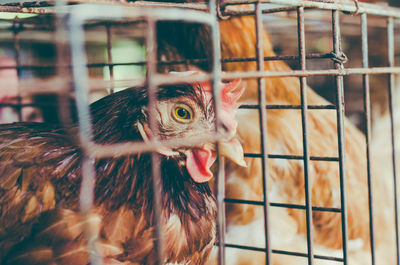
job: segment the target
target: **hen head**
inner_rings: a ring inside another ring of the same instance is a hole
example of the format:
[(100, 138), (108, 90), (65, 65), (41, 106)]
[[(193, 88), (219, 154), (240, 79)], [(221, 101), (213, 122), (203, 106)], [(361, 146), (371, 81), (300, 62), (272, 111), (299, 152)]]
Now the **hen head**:
[[(200, 83), (166, 86), (161, 88), (156, 106), (156, 116), (158, 131), (157, 133), (160, 140), (177, 139), (187, 139), (212, 135), (215, 133), (215, 116), (214, 105), (210, 83), (206, 82)], [(215, 144), (207, 143), (197, 146), (187, 146), (172, 148), (162, 147), (158, 148), (158, 153), (169, 158), (178, 158), (181, 166), (185, 166), (189, 174), (194, 182), (201, 183), (210, 180), (213, 176), (210, 168), (216, 159)], [(223, 141), (219, 146), (220, 153), (240, 165), (244, 166), (243, 153), (242, 147), (236, 139), (232, 138), (236, 131), (237, 124), (235, 120), (235, 115), (238, 105), (236, 102), (243, 92), (242, 88), (235, 91), (240, 81), (238, 80), (231, 83), (221, 84), (222, 89), (221, 122), (229, 141)], [(136, 125), (140, 134), (144, 141), (149, 142), (154, 136), (153, 132), (149, 129), (147, 118), (147, 112), (144, 111), (144, 119), (137, 122)]]
[[(209, 82), (192, 83), (161, 86), (157, 92), (156, 113), (157, 132), (152, 132), (149, 125), (148, 97), (146, 88), (134, 88), (121, 91), (92, 104), (92, 111), (94, 122), (94, 133), (96, 141), (102, 143), (111, 143), (129, 141), (151, 141), (156, 135), (158, 140), (185, 139), (208, 136), (215, 134), (215, 112), (211, 86)], [(158, 148), (158, 153), (162, 155), (164, 159), (172, 159), (177, 160), (180, 167), (185, 167), (194, 182), (201, 183), (210, 180), (213, 175), (210, 169), (216, 158), (214, 143), (204, 143), (196, 146), (190, 145), (171, 148), (163, 147)], [(220, 153), (240, 165), (244, 166), (243, 151), (239, 141), (234, 138), (237, 126), (235, 115), (238, 105), (237, 100), (243, 92), (244, 88), (238, 88), (240, 79), (233, 82), (221, 84), (221, 105), (220, 114), (222, 126), (225, 132), (226, 140), (221, 142), (219, 146)], [(178, 75), (195, 75), (194, 71), (174, 74)]]

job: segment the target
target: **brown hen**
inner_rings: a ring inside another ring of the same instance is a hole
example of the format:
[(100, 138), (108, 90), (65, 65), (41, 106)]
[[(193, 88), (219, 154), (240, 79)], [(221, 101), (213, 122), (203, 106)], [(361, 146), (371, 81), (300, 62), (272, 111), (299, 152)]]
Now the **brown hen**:
[[(154, 228), (153, 192), (162, 193), (162, 209), (161, 216), (162, 230), (165, 241), (163, 263), (204, 265), (215, 242), (215, 221), (216, 209), (215, 200), (207, 182), (213, 175), (209, 168), (216, 159), (211, 142), (197, 146), (165, 147), (159, 149), (162, 184), (157, 191), (153, 190), (151, 174), (151, 153), (140, 153), (122, 157), (91, 159), (95, 169), (96, 179), (94, 194), (94, 209), (84, 219), (79, 210), (79, 192), (81, 184), (83, 153), (74, 137), (78, 127), (64, 129), (40, 123), (16, 123), (0, 126), (0, 264), (74, 264), (81, 265), (91, 263), (87, 245), (92, 243), (92, 237), (88, 242), (84, 233), (88, 228), (98, 239), (105, 264), (155, 264), (156, 258)], [(160, 139), (167, 140), (212, 134), (215, 129), (213, 103), (208, 82), (191, 84), (163, 86), (158, 93), (156, 118)], [(143, 140), (147, 141), (154, 136), (148, 125), (147, 92), (146, 88), (132, 88), (107, 96), (91, 105), (94, 141), (103, 145)], [(243, 90), (232, 92), (238, 82), (223, 87), (225, 101), (222, 110), (222, 122), (230, 136), (235, 132), (236, 123), (232, 118), (237, 108), (236, 101)], [(232, 155), (223, 150), (242, 150), (237, 140), (221, 144), (219, 150), (239, 163), (244, 163), (240, 152)]]

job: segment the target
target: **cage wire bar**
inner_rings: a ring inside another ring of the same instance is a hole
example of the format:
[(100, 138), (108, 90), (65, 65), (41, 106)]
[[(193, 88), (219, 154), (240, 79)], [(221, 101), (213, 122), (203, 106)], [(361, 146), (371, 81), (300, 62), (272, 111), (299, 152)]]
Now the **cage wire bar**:
[[(222, 129), (221, 116), (221, 111), (219, 107), (221, 103), (220, 83), (221, 77), (221, 62), (220, 39), (219, 25), (217, 19), (217, 0), (210, 0), (209, 3), (210, 15), (216, 19), (212, 21), (213, 25), (211, 28), (212, 54), (213, 57), (212, 62), (212, 71), (213, 75), (212, 84), (212, 90), (214, 98), (214, 106), (216, 119), (215, 120), (215, 133), (220, 134)], [(216, 147), (217, 155), (217, 161), (216, 161), (218, 170), (217, 174), (216, 187), (217, 214), (217, 227), (218, 241), (217, 245), (219, 245), (218, 250), (218, 263), (222, 265), (226, 264), (225, 239), (225, 229), (226, 225), (225, 214), (225, 204), (224, 200), (225, 196), (225, 159), (219, 152), (220, 147), (219, 140)]]
[[(370, 152), (371, 134), (371, 111), (370, 90), (369, 75), (365, 73), (362, 77), (363, 81), (363, 93), (365, 124), (366, 150), (367, 168), (368, 190), (369, 217), (370, 231), (370, 240), (371, 260), (371, 264), (374, 265), (375, 263), (375, 234), (374, 227), (373, 194), (373, 190), (371, 168), (371, 156)], [(364, 68), (369, 68), (368, 49), (368, 32), (367, 15), (364, 13), (360, 15), (361, 21), (361, 28), (362, 50), (362, 64)]]
[[(270, 231), (269, 218), (268, 180), (268, 157), (267, 128), (266, 91), (264, 78), (257, 78), (258, 85), (258, 98), (259, 104), (258, 108), (259, 114), (259, 120), (261, 132), (261, 140), (262, 168), (262, 176), (263, 194), (264, 222), (265, 249), (266, 253), (266, 264), (271, 264), (271, 248), (269, 232)], [(257, 2), (255, 5), (256, 15), (255, 14), (256, 36), (256, 41), (257, 71), (264, 71), (264, 66), (263, 35), (263, 29), (261, 7), (261, 3)]]
[[(269, 233), (270, 229), (269, 220), (268, 179), (268, 153), (267, 130), (267, 113), (266, 106), (267, 104), (265, 90), (265, 78), (257, 78), (258, 92), (258, 105), (259, 119), (261, 132), (260, 136), (261, 148), (262, 174), (263, 196), (264, 219), (265, 253), (265, 262), (267, 265), (271, 264), (271, 246)], [(255, 4), (256, 15), (254, 16), (256, 28), (256, 44), (257, 70), (260, 71), (264, 71), (264, 67), (263, 32), (262, 15), (261, 10), (262, 10), (260, 1)]]
[[(300, 77), (300, 88), (301, 110), (302, 130), (303, 152), (304, 181), (305, 198), (306, 212), (306, 225), (307, 241), (308, 263), (309, 265), (313, 265), (313, 232), (312, 209), (312, 201), (311, 194), (312, 196), (310, 181), (310, 174), (309, 167), (310, 159), (308, 139), (308, 130), (307, 99), (307, 88), (306, 77)], [(305, 44), (304, 7), (298, 7), (297, 14), (298, 36), (298, 52), (300, 60), (300, 64), (301, 70), (306, 70)]]
[[(343, 261), (345, 265), (346, 265), (348, 261), (348, 253), (347, 244), (348, 240), (347, 229), (347, 210), (346, 189), (345, 166), (345, 156), (344, 115), (345, 117), (344, 108), (345, 103), (344, 98), (344, 91), (343, 76), (337, 75), (336, 78), (336, 96), (337, 124), (338, 144), (339, 164), (341, 205), (342, 236)], [(341, 46), (340, 26), (339, 19), (339, 12), (336, 10), (332, 10), (332, 23), (333, 45), (334, 54), (338, 54), (342, 53)], [(344, 70), (343, 62), (339, 61), (334, 64), (337, 70)]]
[[(157, 142), (159, 133), (157, 126), (156, 113), (157, 86), (152, 77), (157, 71), (157, 57), (156, 30), (155, 22), (153, 18), (147, 18), (146, 51), (146, 57), (147, 61), (146, 70), (146, 83), (148, 95), (149, 123), (150, 130), (154, 133), (154, 137), (150, 140)], [(163, 228), (162, 225), (162, 219), (161, 215), (162, 211), (162, 189), (161, 168), (160, 170), (161, 160), (159, 154), (155, 152), (151, 152), (151, 171), (152, 175), (153, 197), (154, 216), (155, 230), (154, 234), (155, 238), (154, 244), (157, 256), (155, 264), (160, 265), (164, 264), (164, 241), (162, 233)]]
[[(396, 264), (400, 265), (399, 237), (399, 223), (398, 218), (399, 208), (398, 201), (397, 178), (397, 163), (396, 165), (397, 157), (395, 148), (396, 144), (395, 140), (394, 107), (394, 102), (393, 98), (395, 86), (394, 74), (390, 73), (388, 77), (389, 77), (388, 91), (388, 99), (390, 122), (390, 133), (392, 149), (392, 158), (393, 176), (394, 190), (393, 188), (394, 196), (394, 204), (395, 226), (396, 255)], [(394, 28), (394, 24), (393, 17), (389, 17), (387, 20), (388, 56), (387, 60), (389, 67), (394, 67), (395, 63), (395, 51)]]

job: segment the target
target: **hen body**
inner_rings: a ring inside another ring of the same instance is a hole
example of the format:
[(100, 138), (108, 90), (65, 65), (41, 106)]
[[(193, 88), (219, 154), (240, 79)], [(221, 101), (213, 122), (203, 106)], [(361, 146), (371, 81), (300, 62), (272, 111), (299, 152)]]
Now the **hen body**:
[[(105, 264), (154, 264), (156, 256), (154, 248), (153, 195), (151, 172), (150, 154), (133, 154), (125, 157), (93, 159), (96, 176), (94, 209), (86, 219), (80, 215), (78, 205), (83, 155), (75, 140), (71, 137), (78, 128), (64, 129), (33, 123), (17, 123), (0, 126), (0, 264), (90, 264), (84, 227), (89, 227), (98, 236)], [(165, 263), (204, 264), (215, 241), (215, 201), (207, 183), (195, 183), (184, 165), (185, 156), (180, 152), (174, 156), (161, 155), (161, 171), (163, 184), (160, 188), (162, 195), (162, 210), (161, 217), (165, 242)], [(141, 110), (148, 103), (145, 88), (125, 90), (102, 99), (91, 105), (94, 140), (100, 144), (108, 144), (143, 140), (136, 124), (146, 121), (146, 113)], [(180, 130), (174, 130), (160, 120), (160, 131), (164, 131), (162, 138), (183, 137), (201, 133), (213, 133), (214, 114), (210, 103), (190, 85), (163, 87), (159, 95), (159, 103), (172, 101), (183, 102), (189, 101), (205, 112), (196, 114), (201, 118), (200, 127), (190, 127)]]

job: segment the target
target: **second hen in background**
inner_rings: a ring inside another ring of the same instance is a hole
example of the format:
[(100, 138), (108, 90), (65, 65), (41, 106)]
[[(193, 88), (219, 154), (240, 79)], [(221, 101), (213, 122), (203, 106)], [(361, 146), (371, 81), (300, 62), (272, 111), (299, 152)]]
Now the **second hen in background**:
[[(347, 194), (349, 264), (370, 264), (370, 228), (367, 175), (366, 142), (364, 133), (349, 120), (345, 119), (345, 169)], [(395, 264), (396, 256), (393, 192), (393, 176), (380, 168), (379, 162), (373, 162), (372, 172), (374, 192), (375, 244), (376, 264)], [(195, 25), (184, 25), (177, 23), (159, 24), (160, 54), (167, 58), (207, 58), (211, 54), (205, 43), (210, 36), (207, 28)], [(303, 161), (269, 159), (267, 172), (269, 181), (268, 195), (271, 203), (304, 205), (305, 200), (304, 185), (305, 185)], [(301, 116), (300, 110), (267, 110), (267, 128), (268, 154), (287, 155), (303, 155)], [(305, 210), (269, 207), (271, 248), (284, 251), (307, 253), (307, 238)], [(227, 228), (227, 243), (265, 248), (264, 219), (264, 212), (261, 206), (228, 203), (226, 208)], [(231, 16), (220, 21), (221, 50), (223, 59), (256, 58), (256, 33), (254, 16)], [(338, 157), (337, 113), (332, 110), (308, 110), (308, 134), (310, 157)], [(337, 208), (341, 207), (339, 168), (338, 163), (322, 161), (311, 161), (309, 172), (313, 206)], [(262, 165), (259, 158), (247, 158), (248, 169), (242, 169), (232, 166), (228, 169), (226, 194), (227, 198), (261, 201), (263, 197), (262, 180)], [(342, 257), (342, 222), (340, 213), (319, 211), (313, 211), (314, 255)], [(300, 105), (300, 81), (295, 77), (265, 78), (265, 96), (268, 104), (277, 105)], [(257, 110), (239, 110), (238, 115), (238, 134), (242, 141), (245, 153), (261, 154), (259, 116)], [(265, 254), (256, 251), (227, 248), (227, 263), (240, 265), (265, 264)], [(244, 81), (247, 88), (242, 100), (246, 104), (258, 104), (257, 80), (248, 79)], [(223, 71), (257, 71), (256, 62), (223, 63)], [(288, 255), (272, 254), (273, 264), (308, 264), (307, 259)], [(286, 62), (277, 60), (264, 61), (264, 70), (269, 71), (290, 71), (291, 69)], [(266, 30), (263, 30), (263, 52), (266, 57), (276, 57), (271, 38)], [(327, 105), (331, 103), (307, 87), (308, 105)], [(372, 151), (372, 161), (383, 158), (379, 153)], [(315, 259), (315, 264), (331, 264), (332, 261)], [(278, 46), (288, 44), (278, 38), (275, 42)], [(208, 264), (217, 264), (215, 256)], [(281, 25), (282, 35), (289, 34)], [(199, 67), (208, 68), (203, 64), (198, 64)], [(273, 26), (278, 30), (279, 26)]]

